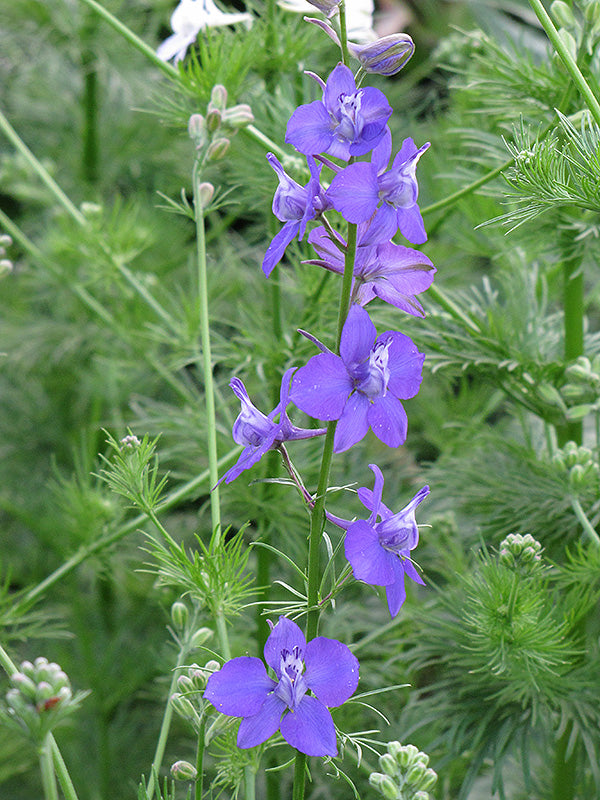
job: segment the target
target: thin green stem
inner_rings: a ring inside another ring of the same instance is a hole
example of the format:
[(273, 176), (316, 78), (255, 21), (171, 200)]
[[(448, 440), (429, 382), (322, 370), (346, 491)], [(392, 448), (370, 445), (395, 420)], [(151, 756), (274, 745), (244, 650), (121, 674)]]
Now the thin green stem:
[(45, 168), (23, 141), (16, 132), (2, 112), (0, 110), (0, 129), (15, 148), (24, 158), (60, 204), (72, 217), (76, 221), (83, 226), (87, 224), (84, 216), (75, 206), (54, 180)]
[(215, 616), (216, 627), (222, 656), (223, 656), (224, 660), (228, 660), (231, 658), (231, 654), (225, 616), (222, 610), (218, 610)]
[(255, 783), (256, 773), (251, 765), (246, 765), (244, 769), (244, 778), (245, 796), (245, 800), (255, 800), (256, 796), (255, 789)]
[(16, 666), (4, 648), (0, 644), (0, 665), (5, 671), (9, 678), (15, 673), (19, 671)]
[(572, 495), (571, 500), (571, 505), (575, 513), (585, 532), (591, 541), (595, 546), (600, 547), (600, 537), (592, 525), (584, 511), (578, 498)]
[(454, 204), (463, 197), (468, 195), (495, 178), (501, 174), (501, 172), (508, 168), (514, 163), (514, 159), (512, 158), (502, 164), (466, 186), (450, 195), (432, 204), (421, 209), (421, 214), (424, 216), (443, 209)]
[(282, 148), (275, 142), (265, 134), (253, 125), (248, 125), (241, 128), (241, 132), (253, 139), (262, 145), (265, 145), (267, 148), (281, 159), (287, 159), (290, 157), (290, 153)]
[(547, 35), (576, 86), (579, 90), (597, 124), (600, 125), (600, 105), (589, 85), (562, 39), (540, 0), (529, 0), (531, 5)]
[(205, 742), (206, 719), (206, 715), (202, 713), (202, 716), (198, 733), (198, 739), (196, 759), (196, 763), (197, 777), (195, 785), (194, 796), (195, 800), (202, 800), (203, 792), (203, 778)]
[(177, 69), (173, 67), (170, 63), (163, 61), (158, 57), (154, 49), (148, 45), (119, 20), (95, 0), (80, 0), (86, 5), (92, 9), (131, 44), (164, 73), (169, 77), (173, 79), (177, 79), (179, 74)]
[(195, 218), (197, 235), (198, 295), (200, 310), (200, 326), (205, 399), (206, 409), (207, 439), (208, 458), (210, 479), (212, 489), (210, 497), (212, 529), (217, 534), (217, 544), (220, 540), (220, 507), (218, 481), (218, 464), (215, 405), (213, 379), (213, 369), (211, 352), (206, 251), (204, 215), (199, 190), (201, 179), (201, 164), (196, 160), (193, 172), (193, 187)]
[[(12, 611), (15, 613), (22, 608), (32, 605), (51, 587), (89, 558), (116, 543), (133, 531), (139, 529), (147, 518), (146, 514), (140, 514), (121, 526), (115, 531), (99, 539), (91, 545), (81, 548), (50, 575), (23, 595), (20, 599), (14, 601)], [(166, 511), (176, 506), (181, 501), (187, 498), (209, 481), (209, 471), (206, 470), (168, 495), (158, 509), (159, 513)], [(219, 460), (218, 465), (220, 469), (231, 465), (240, 452), (241, 448), (237, 446)], [(3, 652), (0, 647), (0, 661)]]
[(339, 7), (340, 27), (340, 41), (342, 60), (344, 65), (348, 66), (350, 59), (347, 43), (346, 5), (345, 0), (341, 0)]
[[(563, 265), (563, 296), (564, 318), (564, 354), (566, 362), (572, 362), (584, 353), (584, 276), (581, 256), (577, 255), (571, 258), (566, 259)], [(581, 446), (583, 438), (583, 430), (582, 421), (577, 422), (569, 422), (557, 429), (557, 438), (560, 448), (568, 441), (573, 441)]]
[(98, 109), (98, 75), (94, 43), (97, 25), (97, 16), (88, 11), (85, 16), (85, 21), (81, 29), (81, 65), (83, 76), (83, 94), (82, 98), (83, 114), (83, 136), (82, 168), (84, 179), (88, 182), (93, 184), (97, 182), (99, 171)]
[(78, 796), (59, 748), (53, 736), (50, 733), (50, 744), (55, 772), (61, 787), (65, 800), (78, 800)]
[(150, 799), (154, 792), (155, 778), (159, 773), (164, 755), (165, 750), (173, 714), (173, 709), (170, 699), (176, 688), (179, 675), (179, 670), (185, 662), (189, 651), (186, 644), (181, 644), (175, 668), (173, 672), (166, 703), (155, 753), (152, 764), (150, 777), (148, 782), (147, 791), (147, 795)]
[(39, 757), (40, 769), (43, 789), (45, 800), (59, 800), (58, 789), (55, 776), (52, 756), (51, 741), (51, 734), (48, 732), (40, 748)]

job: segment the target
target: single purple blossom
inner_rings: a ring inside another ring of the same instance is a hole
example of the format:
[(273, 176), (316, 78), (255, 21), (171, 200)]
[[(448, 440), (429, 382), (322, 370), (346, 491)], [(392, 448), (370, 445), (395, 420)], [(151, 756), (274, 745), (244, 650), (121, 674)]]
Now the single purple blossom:
[(413, 244), (423, 244), (427, 238), (421, 214), (417, 204), (418, 186), (416, 175), (417, 162), (431, 144), (427, 142), (418, 150), (412, 138), (405, 139), (389, 170), (387, 168), (391, 154), (391, 136), (388, 130), (381, 142), (373, 151), (371, 161), (351, 164), (337, 173), (326, 193), (327, 200), (350, 223), (367, 223), (362, 240), (363, 245), (388, 242), (399, 229), (405, 238)]
[(283, 227), (270, 243), (263, 260), (263, 270), (267, 278), (283, 256), (285, 250), (297, 234), (299, 241), (303, 238), (308, 221), (312, 220), (329, 207), (319, 183), (319, 177), (322, 165), (317, 165), (313, 158), (307, 158), (311, 178), (303, 188), (286, 173), (278, 159), (271, 153), (267, 153), (267, 159), (279, 177), (279, 184), (274, 196), (272, 207), (274, 215), (281, 221), (285, 223)]
[(342, 705), (356, 691), (359, 675), (359, 664), (346, 645), (336, 640), (318, 637), (307, 643), (302, 631), (295, 622), (281, 616), (268, 637), (264, 650), (264, 659), (275, 673), (277, 680), (270, 678), (262, 661), (254, 657), (239, 657), (226, 662), (220, 670), (210, 676), (203, 696), (224, 714), (242, 718), (237, 737), (238, 748), (249, 748), (259, 745), (280, 730), (284, 739), (293, 747), (309, 756), (337, 756), (337, 746), (335, 728), (329, 708)]
[(378, 89), (371, 87), (357, 89), (351, 69), (340, 63), (333, 70), (326, 83), (316, 76), (323, 90), (323, 100), (299, 106), (292, 115), (287, 126), (285, 141), (304, 154), (329, 154), (347, 161), (351, 157), (368, 153), (378, 144), (387, 129), (387, 121), (393, 112), (384, 94)]
[[(231, 380), (229, 385), (241, 402), (240, 413), (234, 423), (232, 433), (234, 442), (245, 446), (237, 462), (222, 476), (218, 483), (225, 482), (230, 483), (244, 471), (256, 464), (268, 450), (278, 448), (284, 441), (311, 438), (325, 433), (325, 429), (302, 429), (295, 426), (290, 422), (286, 409), (289, 402), (289, 392), (290, 378), (296, 368), (291, 368), (283, 376), (280, 392), (280, 402), (272, 412), (267, 416), (257, 409), (251, 401), (242, 381), (236, 377)], [(274, 421), (279, 414), (279, 422)]]
[(328, 513), (329, 520), (346, 530), (345, 545), (345, 555), (352, 567), (355, 578), (371, 585), (385, 586), (389, 611), (393, 618), (397, 615), (406, 598), (404, 579), (406, 575), (416, 583), (425, 585), (410, 559), (410, 551), (417, 546), (419, 537), (415, 514), (416, 507), (430, 494), (429, 486), (424, 486), (401, 511), (395, 514), (381, 501), (384, 481), (381, 471), (377, 465), (371, 464), (370, 468), (375, 476), (374, 491), (362, 486), (358, 491), (359, 500), (371, 513), (367, 520), (346, 521)]
[[(419, 251), (389, 242), (376, 245), (362, 245), (362, 231), (359, 231), (358, 242), (356, 253), (351, 301), (364, 306), (376, 297), (412, 315), (424, 317), (424, 309), (414, 295), (427, 290), (432, 283), (436, 270), (429, 258)], [(304, 263), (314, 264), (343, 275), (346, 242), (339, 236), (329, 232), (322, 226), (311, 231), (308, 240), (317, 253), (319, 259), (311, 259)]]
[(290, 399), (305, 413), (322, 420), (338, 420), (334, 441), (334, 452), (345, 451), (364, 437), (370, 427), (378, 438), (389, 447), (397, 447), (405, 442), (407, 430), (407, 417), (400, 400), (414, 397), (419, 390), (424, 356), (408, 336), (396, 331), (387, 331), (379, 336), (366, 310), (354, 303), (350, 309), (342, 332), (339, 357), (313, 337), (309, 337), (323, 350), (296, 372), (293, 378)]

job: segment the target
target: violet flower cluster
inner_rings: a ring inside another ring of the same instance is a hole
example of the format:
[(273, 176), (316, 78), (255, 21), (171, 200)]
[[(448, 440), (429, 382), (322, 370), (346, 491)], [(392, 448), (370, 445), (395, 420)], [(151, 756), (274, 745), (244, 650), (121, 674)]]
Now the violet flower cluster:
[[(287, 124), (286, 141), (307, 158), (308, 182), (303, 186), (291, 177), (273, 154), (266, 155), (279, 180), (273, 202), (273, 213), (283, 224), (266, 251), (262, 266), (268, 278), (295, 237), (302, 241), (310, 224), (315, 223), (307, 238), (316, 255), (303, 263), (344, 275), (349, 245), (327, 217), (336, 211), (346, 222), (357, 226), (349, 309), (341, 333), (338, 353), (307, 331), (299, 331), (320, 350), (305, 365), (288, 369), (282, 380), (279, 404), (267, 416), (253, 405), (240, 378), (233, 378), (230, 384), (242, 407), (233, 427), (233, 439), (244, 448), (236, 464), (220, 479), (228, 483), (256, 464), (271, 448), (283, 452), (289, 473), (309, 505), (315, 503), (287, 458), (285, 442), (324, 435), (326, 428), (299, 428), (290, 421), (287, 408), (290, 402), (309, 416), (334, 424), (333, 453), (345, 452), (371, 432), (385, 445), (394, 449), (406, 441), (408, 422), (403, 402), (419, 393), (424, 357), (410, 337), (396, 329), (378, 332), (365, 307), (377, 299), (413, 316), (424, 317), (424, 309), (416, 296), (430, 287), (436, 270), (426, 254), (392, 240), (399, 232), (409, 244), (423, 244), (427, 238), (418, 204), (417, 165), (430, 143), (419, 146), (407, 136), (394, 157), (388, 123), (393, 109), (379, 89), (358, 87), (349, 68), (339, 63), (325, 81), (314, 74), (323, 98), (296, 108)], [(329, 709), (343, 704), (354, 693), (358, 680), (358, 662), (343, 643), (319, 636), (307, 642), (298, 625), (282, 615), (272, 630), (263, 652), (271, 675), (260, 659), (246, 656), (232, 659), (210, 678), (204, 695), (221, 713), (241, 719), (237, 741), (242, 749), (261, 744), (278, 731), (289, 744), (309, 756), (336, 756), (336, 731)], [(344, 551), (356, 580), (385, 588), (390, 616), (397, 616), (406, 598), (405, 575), (417, 584), (424, 584), (410, 557), (419, 539), (415, 511), (429, 493), (429, 486), (422, 487), (404, 508), (395, 513), (382, 502), (384, 477), (378, 466), (370, 464), (375, 477), (374, 489), (360, 488), (357, 496), (370, 513), (367, 519), (348, 520), (326, 512), (327, 519), (344, 530)], [(385, 74), (394, 74), (412, 53), (410, 37), (373, 44), (361, 57), (380, 63)], [(333, 173), (322, 185), (324, 168)]]

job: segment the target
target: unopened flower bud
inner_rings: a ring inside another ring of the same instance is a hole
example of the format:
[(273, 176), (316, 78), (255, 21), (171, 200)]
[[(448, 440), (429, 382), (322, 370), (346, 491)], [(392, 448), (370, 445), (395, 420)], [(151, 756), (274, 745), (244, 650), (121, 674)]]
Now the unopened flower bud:
[(182, 601), (176, 601), (171, 608), (171, 618), (177, 631), (183, 631), (188, 621), (189, 613), (187, 606)]
[(428, 792), (426, 791), (417, 791), (413, 796), (412, 800), (430, 800), (430, 796)]
[(555, 21), (560, 27), (571, 28), (575, 26), (575, 19), (572, 12), (567, 3), (562, 0), (554, 0), (550, 7), (550, 11)]
[(188, 124), (188, 132), (190, 137), (195, 142), (197, 147), (201, 147), (206, 141), (206, 122), (204, 118), (201, 114), (193, 114), (190, 118)]
[(228, 109), (223, 113), (222, 118), (223, 125), (233, 129), (237, 129), (250, 124), (254, 121), (254, 118), (251, 107), (247, 104), (238, 104)]
[(563, 27), (561, 27), (558, 32), (560, 38), (573, 59), (576, 62), (578, 52), (578, 48), (576, 40), (572, 34), (568, 30)]
[(386, 753), (379, 757), (379, 763), (380, 767), (384, 773), (391, 777), (395, 777), (398, 772), (398, 765), (395, 758), (389, 753)]
[(198, 775), (196, 768), (189, 762), (181, 760), (174, 763), (170, 768), (171, 775), (175, 780), (184, 781), (194, 781), (197, 779)]
[(390, 776), (379, 773), (371, 773), (369, 776), (369, 782), (374, 788), (378, 789), (386, 800), (398, 800), (399, 796), (399, 788)]
[(177, 714), (185, 719), (194, 720), (197, 715), (196, 710), (189, 699), (178, 693), (173, 693), (170, 698), (170, 702), (173, 708), (177, 713)]
[(432, 788), (436, 783), (438, 779), (437, 773), (432, 769), (428, 768), (421, 779), (419, 786), (420, 789), (426, 791)]
[(408, 34), (398, 33), (383, 37), (375, 41), (362, 45), (348, 42), (348, 50), (360, 62), (362, 69), (366, 72), (389, 76), (396, 74), (407, 64), (414, 52), (414, 42)]
[(388, 742), (387, 747), (388, 753), (392, 755), (399, 764), (398, 758), (402, 750), (402, 746), (400, 742), (395, 740)]
[(401, 751), (398, 757), (399, 765), (405, 769), (409, 768), (415, 761), (418, 755), (419, 751), (417, 747), (411, 744), (402, 747)]
[[(206, 209), (210, 204), (211, 201), (214, 194), (214, 186), (209, 182), (203, 182), (198, 185), (197, 191), (197, 196), (202, 209)], [(210, 147), (209, 150), (210, 153)]]
[(10, 247), (13, 243), (11, 236), (7, 234), (2, 234), (4, 235), (0, 235), (0, 247), (5, 248)]
[(409, 769), (406, 774), (406, 782), (418, 788), (427, 768), (420, 761), (416, 761)]
[(140, 447), (141, 443), (138, 437), (132, 434), (129, 434), (120, 440), (121, 449), (124, 450), (131, 451), (135, 450)]
[(207, 160), (212, 161), (217, 161), (224, 157), (230, 145), (230, 140), (225, 137), (221, 137), (212, 141), (207, 150)]
[(221, 124), (222, 118), (222, 114), (220, 110), (216, 108), (210, 109), (210, 106), (206, 117), (206, 128), (211, 134), (216, 132), (219, 128)]
[(324, 14), (329, 18), (333, 16), (341, 1), (342, 0), (308, 0), (309, 3), (317, 8)]
[(221, 112), (225, 112), (228, 95), (226, 88), (220, 84), (216, 84), (212, 89), (208, 110), (216, 109)]
[(189, 676), (185, 675), (180, 675), (177, 680), (177, 686), (179, 690), (182, 694), (187, 694), (192, 693), (196, 691), (195, 685), (193, 681)]

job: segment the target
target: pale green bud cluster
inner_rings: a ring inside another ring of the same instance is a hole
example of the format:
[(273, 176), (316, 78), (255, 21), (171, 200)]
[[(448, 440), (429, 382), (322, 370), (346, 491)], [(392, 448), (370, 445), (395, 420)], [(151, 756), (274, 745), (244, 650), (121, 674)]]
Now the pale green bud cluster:
[(568, 473), (569, 484), (576, 493), (587, 484), (592, 481), (595, 483), (598, 479), (600, 472), (600, 468), (592, 452), (589, 448), (582, 446), (578, 446), (574, 441), (568, 441), (564, 447), (556, 452), (552, 459), (552, 463), (560, 469)]
[(502, 540), (499, 551), (498, 556), (501, 562), (510, 567), (521, 566), (531, 566), (541, 562), (542, 545), (529, 534), (522, 535), (523, 534), (510, 534)]
[(569, 421), (579, 421), (590, 413), (600, 410), (600, 355), (596, 355), (592, 360), (585, 356), (578, 357), (575, 362), (569, 365), (565, 371), (566, 382), (560, 389), (560, 393), (565, 403), (569, 406), (566, 415)]
[[(184, 669), (177, 679), (178, 692), (171, 695), (170, 702), (177, 714), (189, 722), (197, 732), (203, 715), (211, 706), (204, 701), (202, 696), (208, 679), (212, 673), (220, 669), (220, 664), (214, 660), (209, 660), (203, 667), (195, 663)], [(200, 629), (199, 633), (207, 630), (210, 636), (212, 632), (207, 629)]]
[(7, 253), (6, 248), (10, 247), (13, 243), (12, 238), (8, 235), (0, 235), (0, 278), (1, 278), (9, 274), (13, 269), (13, 263), (10, 259), (6, 257)]
[(23, 661), (19, 670), (10, 676), (11, 687), (6, 694), (7, 715), (36, 740), (40, 740), (62, 719), (73, 710), (75, 705), (69, 679), (59, 665), (43, 657), (39, 657), (33, 662)]
[(429, 800), (429, 791), (437, 781), (437, 773), (429, 767), (429, 756), (413, 745), (403, 745), (397, 741), (388, 742), (387, 748), (388, 752), (380, 756), (379, 765), (382, 771), (372, 773), (369, 777), (369, 783), (381, 793), (385, 800)]
[(250, 106), (246, 104), (240, 104), (227, 108), (227, 89), (223, 86), (218, 84), (213, 87), (205, 116), (197, 113), (191, 116), (188, 125), (189, 136), (194, 140), (197, 151), (202, 152), (206, 161), (214, 161), (222, 159), (228, 151), (230, 144), (229, 136), (234, 134), (241, 128), (252, 123), (254, 119)]
[(183, 781), (194, 781), (197, 779), (198, 775), (197, 769), (189, 762), (184, 760), (179, 760), (172, 765), (170, 771), (174, 780)]
[(583, 46), (588, 54), (592, 55), (600, 37), (600, 8), (597, 0), (581, 0), (576, 14), (570, 4), (561, 0), (554, 0), (550, 7), (550, 13), (558, 28), (559, 35), (575, 61), (578, 59), (579, 49)]

